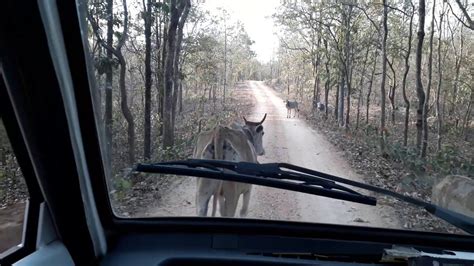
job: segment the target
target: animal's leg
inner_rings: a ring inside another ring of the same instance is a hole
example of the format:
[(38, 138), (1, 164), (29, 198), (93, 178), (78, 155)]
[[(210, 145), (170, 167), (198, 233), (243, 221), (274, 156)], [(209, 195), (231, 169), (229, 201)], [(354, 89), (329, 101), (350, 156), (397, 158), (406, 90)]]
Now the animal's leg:
[(225, 214), (222, 216), (227, 217), (235, 217), (236, 210), (238, 202), (239, 196), (241, 195), (236, 195), (234, 192), (234, 195), (230, 195), (230, 197), (225, 199)]
[(243, 193), (243, 203), (242, 208), (240, 212), (240, 217), (247, 217), (249, 204), (250, 200), (251, 190), (251, 188)]
[(214, 194), (213, 197), (213, 204), (212, 213), (212, 217), (215, 217), (217, 205), (217, 201), (218, 195)]
[(203, 178), (199, 178), (197, 186), (198, 186), (197, 190), (196, 199), (196, 207), (197, 215), (200, 216), (207, 216), (208, 206), (211, 196), (217, 193), (220, 187), (221, 183), (221, 181)]
[[(215, 216), (217, 209), (217, 203), (218, 199), (220, 202), (222, 198), (222, 182), (220, 182), (220, 184), (218, 188), (215, 192), (213, 196), (213, 202), (212, 217), (216, 217)], [(221, 206), (222, 206), (221, 202), (220, 205)], [(222, 215), (222, 210), (221, 213)]]
[(218, 197), (220, 212), (221, 216), (224, 217), (226, 212), (225, 205), (225, 199), (223, 195), (219, 195)]
[(222, 192), (224, 197), (224, 201), (225, 201), (223, 205), (224, 206), (223, 210), (221, 207), (221, 215), (224, 217), (234, 217), (235, 215), (236, 210), (239, 196), (240, 196), (237, 192), (237, 185), (235, 182), (231, 182), (227, 181), (228, 182), (223, 182), (222, 187)]
[(203, 191), (205, 193), (198, 193), (196, 199), (196, 205), (197, 215), (200, 216), (207, 216), (208, 208), (208, 204), (210, 199), (212, 195), (211, 193), (206, 193)]

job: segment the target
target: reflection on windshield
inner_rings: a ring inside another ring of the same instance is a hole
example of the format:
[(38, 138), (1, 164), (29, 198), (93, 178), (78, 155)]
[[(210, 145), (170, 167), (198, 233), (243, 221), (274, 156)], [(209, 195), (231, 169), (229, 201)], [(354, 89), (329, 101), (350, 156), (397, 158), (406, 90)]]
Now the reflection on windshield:
[(190, 158), (267, 163), (285, 162), (401, 193), (474, 218), (473, 112), (474, 84), (471, 65), (474, 58), (473, 26), (469, 11), (473, 8), (458, 1), (451, 3), (444, 1), (361, 2), (357, 1), (219, 1), (171, 0), (167, 1), (95, 0), (89, 2), (87, 13), (89, 50), (94, 60), (94, 69), (100, 106), (100, 123), (105, 134), (104, 148), (110, 159), (105, 165), (111, 170), (108, 182), (115, 214), (126, 217), (142, 217), (210, 215), (329, 223), (454, 233), (463, 233), (418, 208), (378, 194), (376, 207), (269, 187), (170, 175), (152, 175), (130, 172), (131, 167), (140, 162), (157, 162)]

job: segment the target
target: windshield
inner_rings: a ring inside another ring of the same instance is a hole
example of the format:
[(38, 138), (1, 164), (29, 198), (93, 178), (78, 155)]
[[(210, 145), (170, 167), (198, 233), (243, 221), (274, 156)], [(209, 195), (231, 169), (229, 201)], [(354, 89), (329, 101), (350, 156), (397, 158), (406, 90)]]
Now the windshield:
[(462, 234), (460, 230), (438, 219), (419, 208), (386, 196), (367, 194), (377, 198), (377, 205), (373, 206), (274, 188), (184, 176), (137, 173), (130, 170), (138, 163), (151, 163), (192, 158), (265, 163), (284, 162), (390, 190), (425, 201), (474, 218), (474, 125), (472, 112), (474, 100), (474, 40), (473, 7), (461, 1), (332, 1), (128, 0), (90, 0), (83, 14), (89, 29), (84, 32), (91, 58), (90, 68), (95, 99), (111, 203), (116, 216), (127, 218), (148, 217), (209, 216), (299, 221)]

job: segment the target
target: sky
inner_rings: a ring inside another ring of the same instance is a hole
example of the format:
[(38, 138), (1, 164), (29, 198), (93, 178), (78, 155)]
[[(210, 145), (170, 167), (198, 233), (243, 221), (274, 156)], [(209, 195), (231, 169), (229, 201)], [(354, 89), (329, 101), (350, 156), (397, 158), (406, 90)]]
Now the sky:
[(251, 39), (255, 42), (252, 48), (257, 55), (257, 59), (262, 62), (267, 62), (271, 59), (273, 52), (278, 46), (278, 39), (274, 33), (275, 31), (273, 21), (271, 17), (279, 3), (279, 0), (203, 0), (203, 7), (213, 13), (218, 12), (218, 8), (225, 8), (232, 18), (240, 21), (244, 24), (245, 28)]

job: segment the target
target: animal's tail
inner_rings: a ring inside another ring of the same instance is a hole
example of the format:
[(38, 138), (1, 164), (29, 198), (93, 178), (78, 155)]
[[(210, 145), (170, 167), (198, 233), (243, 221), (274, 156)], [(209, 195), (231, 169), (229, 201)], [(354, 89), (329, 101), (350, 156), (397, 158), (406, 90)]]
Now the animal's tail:
[(215, 132), (215, 134), (213, 138), (214, 150), (214, 159), (217, 160), (224, 160), (224, 149), (223, 151), (224, 143), (224, 139), (222, 135), (223, 135), (224, 128), (220, 126), (219, 126)]
[[(223, 132), (224, 128), (219, 126), (215, 133), (214, 138), (213, 136), (214, 152), (214, 159), (217, 160), (224, 160), (224, 152), (225, 152), (223, 148), (224, 147), (224, 143)], [(216, 193), (213, 196), (213, 204), (212, 215), (214, 218), (216, 213), (217, 207), (217, 201), (219, 196), (220, 198), (220, 193), (222, 188), (222, 184), (220, 184), (218, 189)]]

